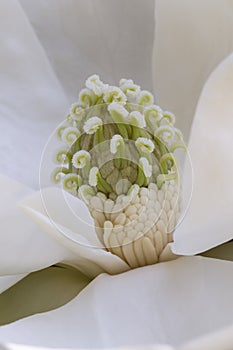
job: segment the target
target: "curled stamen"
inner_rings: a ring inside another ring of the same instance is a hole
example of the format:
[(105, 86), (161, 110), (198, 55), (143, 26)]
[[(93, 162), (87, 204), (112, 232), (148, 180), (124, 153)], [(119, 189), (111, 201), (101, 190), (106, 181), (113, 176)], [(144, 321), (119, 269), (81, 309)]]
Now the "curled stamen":
[(94, 74), (87, 79), (85, 84), (87, 88), (88, 88), (94, 92), (94, 94), (98, 96), (99, 97), (104, 93), (104, 89), (108, 86), (107, 85), (103, 83), (100, 79), (98, 75)]
[(164, 119), (167, 120), (168, 123), (174, 125), (174, 124), (176, 120), (175, 115), (172, 113), (168, 111), (165, 111), (163, 114), (163, 121)]
[(139, 167), (141, 167), (144, 173), (147, 178), (151, 177), (152, 173), (152, 165), (150, 164), (149, 163), (148, 159), (144, 157), (141, 157), (139, 161)]
[(169, 125), (162, 125), (155, 131), (154, 136), (161, 140), (165, 142), (171, 141), (174, 137), (174, 129)]
[(161, 108), (160, 107), (156, 105), (151, 105), (153, 106), (146, 107), (144, 111), (144, 114), (147, 126), (154, 132), (156, 128), (157, 124), (161, 119), (163, 117), (163, 113)]
[(138, 111), (134, 111), (129, 114), (129, 119), (131, 124), (140, 128), (144, 128), (146, 125), (145, 119), (143, 115), (139, 112)]
[(108, 111), (109, 111), (113, 119), (116, 123), (125, 123), (127, 122), (127, 118), (129, 113), (122, 105), (116, 102), (112, 102), (108, 107)]
[(140, 92), (140, 86), (135, 84), (134, 84), (133, 80), (129, 79), (121, 79), (119, 84), (122, 90), (125, 94), (128, 97), (133, 99), (137, 97)]
[(57, 168), (53, 171), (52, 176), (52, 181), (56, 184), (60, 183), (62, 179), (65, 176), (63, 175), (69, 174), (69, 169), (64, 167), (60, 167), (58, 168)]
[(110, 87), (106, 88), (104, 95), (104, 101), (107, 103), (117, 102), (120, 103), (125, 104), (127, 99), (126, 98), (125, 94), (123, 92), (120, 88), (112, 86), (108, 86)]
[(124, 105), (114, 102), (112, 102), (108, 107), (108, 111), (109, 111), (111, 116), (113, 120), (117, 125), (120, 133), (123, 137), (124, 138), (128, 138), (129, 132), (130, 134), (129, 125), (127, 125), (128, 121), (128, 117), (129, 113), (123, 106)]
[(70, 153), (66, 150), (60, 150), (56, 155), (55, 159), (56, 163), (61, 164), (66, 164), (70, 162), (72, 157), (72, 154)]
[(62, 135), (63, 131), (68, 127), (63, 125), (61, 126), (58, 128), (57, 127), (56, 133), (59, 139), (62, 139)]
[(110, 142), (110, 151), (112, 154), (116, 154), (120, 149), (124, 150), (124, 145), (125, 147), (124, 141), (121, 135), (117, 134), (113, 136)]
[(170, 170), (175, 166), (176, 166), (176, 162), (174, 157), (172, 153), (167, 153), (163, 155), (160, 160), (160, 165), (163, 173), (167, 174), (169, 171)]
[(175, 180), (177, 179), (177, 173), (175, 172), (171, 172), (173, 173), (165, 174), (161, 174), (157, 176), (157, 185), (159, 189), (161, 188), (164, 183), (168, 181)]
[(89, 182), (90, 186), (97, 187), (98, 190), (104, 193), (109, 193), (112, 191), (112, 187), (105, 181), (101, 175), (99, 170), (98, 167), (93, 167), (90, 169), (89, 178)]
[(80, 136), (80, 131), (75, 127), (67, 127), (67, 128), (63, 130), (62, 135), (62, 140), (67, 143), (69, 144), (73, 144)]
[(82, 184), (82, 179), (80, 175), (71, 173), (66, 175), (65, 175), (63, 179), (63, 186), (65, 190), (71, 191), (75, 190), (76, 191)]
[(84, 150), (81, 150), (77, 152), (73, 155), (72, 162), (73, 166), (78, 169), (83, 169), (85, 167), (90, 165), (90, 161), (91, 159), (90, 153)]
[(95, 191), (91, 186), (87, 185), (83, 185), (79, 187), (78, 192), (80, 198), (87, 204), (89, 204), (90, 200), (94, 195), (95, 197), (96, 192)]
[(143, 153), (149, 154), (147, 153), (151, 154), (154, 150), (154, 143), (149, 139), (140, 137), (136, 140), (135, 144), (140, 154), (145, 154)]
[(82, 90), (81, 91), (79, 95), (79, 100), (84, 106), (89, 107), (93, 105), (96, 101), (96, 98), (94, 93), (90, 90), (86, 88)]
[(154, 99), (153, 95), (148, 91), (144, 90), (140, 92), (137, 98), (137, 102), (139, 105), (148, 106), (153, 104), (154, 103)]
[(101, 127), (103, 123), (101, 119), (99, 117), (95, 116), (91, 118), (86, 121), (83, 128), (86, 133), (89, 134), (93, 134)]
[(89, 182), (90, 186), (96, 187), (98, 183), (98, 174), (99, 170), (98, 167), (93, 167), (90, 169), (89, 178)]
[(70, 110), (70, 114), (72, 119), (79, 122), (80, 121), (82, 120), (85, 114), (85, 110), (83, 105), (80, 105), (80, 103), (74, 103), (73, 105), (72, 103)]
[(127, 196), (131, 199), (129, 200), (133, 200), (135, 196), (136, 197), (138, 195), (140, 187), (136, 184), (135, 184), (131, 186), (127, 194)]

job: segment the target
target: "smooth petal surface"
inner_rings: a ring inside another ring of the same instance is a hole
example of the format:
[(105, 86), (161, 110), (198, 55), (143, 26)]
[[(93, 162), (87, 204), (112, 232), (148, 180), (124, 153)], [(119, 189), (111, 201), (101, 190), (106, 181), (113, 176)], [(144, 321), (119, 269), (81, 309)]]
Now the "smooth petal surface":
[(233, 283), (229, 277), (232, 273), (233, 263), (199, 257), (185, 257), (174, 261), (141, 268), (116, 276), (102, 275), (97, 278), (82, 291), (77, 298), (59, 309), (46, 313), (28, 318), (0, 328), (0, 339), (4, 342), (51, 347), (80, 348), (97, 348), (135, 345), (136, 346), (164, 343), (179, 346), (198, 337), (215, 331), (233, 324), (233, 307), (232, 303)]
[(1, 92), (0, 103), (0, 117), (1, 133), (0, 144), (1, 172), (22, 182), (32, 187), (38, 187), (38, 176), (41, 153), (49, 135), (54, 129), (58, 122), (63, 119), (68, 103), (60, 85), (30, 24), (17, 0), (1, 0), (0, 5), (0, 88)]
[[(125, 346), (127, 347), (121, 347), (120, 350), (175, 350), (174, 348), (167, 345), (154, 345), (156, 346), (141, 347), (141, 346), (131, 347)], [(35, 350), (39, 348), (36, 347), (31, 347), (23, 345), (13, 344), (0, 344), (0, 350)], [(112, 348), (105, 348), (105, 350), (119, 350), (119, 348), (114, 348), (110, 347)], [(41, 350), (47, 350), (50, 348), (40, 348), (38, 349)], [(100, 349), (96, 349), (92, 348), (92, 350), (98, 350)], [(83, 349), (78, 349), (81, 350), (85, 350)]]
[(181, 350), (232, 350), (233, 346), (233, 326), (229, 326), (231, 327), (224, 328), (223, 330), (220, 330), (211, 334), (206, 335), (193, 341), (189, 342), (180, 348), (178, 349)]
[[(233, 160), (233, 55), (231, 55), (219, 65), (210, 77), (205, 86), (198, 105), (191, 134), (189, 145), (189, 150), (194, 172), (193, 191), (189, 208), (183, 220), (175, 232), (173, 248), (173, 253), (188, 255), (193, 255), (207, 250), (213, 247), (221, 244), (233, 238), (233, 221), (232, 217), (233, 205), (233, 188), (232, 184)], [(184, 195), (190, 192), (190, 182), (189, 163), (187, 162), (184, 172)]]
[(74, 254), (70, 250), (65, 248), (40, 230), (18, 207), (17, 202), (33, 191), (26, 187), (4, 176), (0, 176), (0, 205), (1, 209), (0, 216), (0, 275), (6, 278), (0, 277), (1, 289), (2, 290), (14, 283), (19, 279), (30, 272), (44, 268), (53, 264), (59, 262), (73, 258)]
[(177, 117), (177, 124), (184, 134), (187, 141), (191, 125), (194, 116), (197, 103), (204, 84), (209, 75), (222, 59), (228, 55), (233, 51), (233, 2), (230, 0), (171, 0), (156, 0), (155, 7), (155, 32), (154, 41), (153, 66), (152, 64), (155, 91), (159, 105), (174, 112)]
[(92, 219), (84, 203), (78, 199), (58, 188), (48, 188), (35, 193), (22, 201), (21, 206), (36, 223), (55, 240), (65, 247), (72, 251), (75, 257), (70, 263), (74, 266), (78, 267), (80, 271), (91, 277), (94, 277), (103, 272), (114, 274), (123, 272), (128, 270), (129, 266), (119, 257), (108, 252), (103, 249), (96, 235)]
[(152, 77), (151, 73), (154, 30), (154, 0), (143, 1), (139, 0), (125, 0), (49, 0), (42, 0), (34, 2), (30, 0), (21, 0), (20, 2), (32, 25), (63, 87), (70, 99), (76, 100), (78, 92), (82, 89), (83, 83), (89, 75), (96, 73), (100, 75), (102, 79), (112, 84), (116, 84), (121, 78), (131, 78), (146, 89), (152, 89)]

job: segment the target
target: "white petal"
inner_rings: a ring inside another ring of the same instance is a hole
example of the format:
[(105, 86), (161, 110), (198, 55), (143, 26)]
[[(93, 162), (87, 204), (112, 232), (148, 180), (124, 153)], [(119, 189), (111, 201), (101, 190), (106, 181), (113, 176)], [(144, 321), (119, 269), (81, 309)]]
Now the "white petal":
[[(72, 258), (74, 254), (57, 243), (38, 228), (17, 206), (17, 201), (30, 194), (32, 191), (24, 186), (3, 176), (0, 176), (0, 205), (1, 209), (0, 214), (0, 276), (7, 276), (5, 280), (1, 277), (1, 284), (0, 288), (4, 289), (19, 279), (24, 277), (24, 275), (32, 271), (44, 268), (58, 262), (62, 261), (71, 257)], [(7, 279), (8, 283), (6, 284)]]
[(81, 270), (81, 271), (89, 276), (94, 277), (103, 272), (107, 272), (111, 274), (127, 271), (129, 267), (125, 262), (118, 257), (104, 250), (96, 235), (93, 221), (86, 206), (81, 200), (58, 188), (47, 188), (26, 198), (21, 202), (21, 206), (36, 223), (47, 233), (54, 239), (63, 246), (74, 253), (70, 262)]
[(206, 80), (211, 72), (222, 59), (233, 51), (233, 5), (232, 1), (226, 0), (207, 0), (203, 1), (181, 0), (157, 0), (155, 8), (155, 17), (156, 21), (154, 43), (154, 75), (155, 95), (157, 96), (159, 104), (172, 111), (177, 117), (177, 127), (181, 129), (187, 140), (189, 133), (199, 96)]
[(231, 277), (233, 270), (233, 263), (198, 257), (186, 257), (170, 262), (139, 268), (117, 276), (101, 275), (90, 284), (72, 301), (59, 309), (46, 313), (28, 318), (0, 328), (0, 337), (3, 342), (12, 342), (31, 345), (54, 347), (97, 348), (136, 345), (166, 344), (179, 345), (208, 333), (216, 331), (233, 323), (233, 306), (232, 302), (233, 284)]
[(208, 334), (193, 341), (189, 342), (179, 349), (182, 350), (220, 350), (218, 349), (225, 350), (229, 350), (233, 349), (233, 326), (232, 326), (225, 328), (213, 333)]
[[(232, 213), (233, 209), (233, 185), (232, 181), (233, 167), (233, 155), (232, 151), (233, 147), (233, 55), (231, 55), (218, 66), (207, 82), (199, 101), (189, 143), (189, 148), (194, 174), (193, 193), (192, 193), (190, 206), (183, 220), (175, 232), (175, 241), (173, 247), (174, 253), (191, 255), (202, 252), (227, 241), (233, 239)], [(190, 193), (190, 183), (189, 162), (186, 163), (184, 176), (185, 180), (184, 187), (184, 193)]]
[(109, 1), (88, 1), (84, 0), (74, 1), (53, 1), (41, 0), (34, 3), (26, 0), (20, 1), (41, 42), (51, 60), (60, 79), (68, 95), (74, 98), (77, 91), (81, 90), (85, 81), (89, 75), (95, 73), (99, 75), (101, 80), (114, 84), (123, 77), (133, 77), (135, 83), (141, 85), (145, 88), (151, 90), (152, 85), (151, 70), (151, 62), (154, 33), (154, 1), (148, 1), (134, 0), (133, 7), (130, 1), (123, 4), (117, 0)]
[[(31, 27), (29, 22), (17, 1), (10, 1), (4, 0), (0, 2), (0, 39), (1, 43), (0, 50), (1, 63), (0, 68), (0, 88), (1, 94), (0, 117), (1, 130), (0, 147), (1, 171), (8, 175), (26, 183), (31, 186), (38, 186), (38, 172), (40, 157), (45, 143), (49, 135), (57, 124), (59, 120), (62, 120), (68, 105), (66, 98), (37, 38)], [(9, 26), (9, 17), (14, 24)]]

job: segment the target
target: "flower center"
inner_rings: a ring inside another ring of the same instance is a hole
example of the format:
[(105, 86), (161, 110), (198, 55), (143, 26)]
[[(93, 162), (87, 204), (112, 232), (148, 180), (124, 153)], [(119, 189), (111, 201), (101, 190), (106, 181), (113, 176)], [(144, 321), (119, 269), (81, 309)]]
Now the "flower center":
[(72, 105), (65, 123), (57, 129), (57, 134), (64, 146), (57, 154), (56, 161), (60, 166), (53, 172), (53, 178), (56, 183), (61, 181), (65, 189), (86, 202), (95, 221), (96, 231), (101, 241), (109, 251), (121, 257), (132, 267), (140, 266), (157, 262), (164, 258), (166, 245), (172, 241), (172, 235), (180, 210), (179, 184), (178, 167), (173, 153), (178, 147), (185, 148), (181, 132), (174, 127), (175, 118), (172, 113), (163, 111), (159, 106), (155, 105), (153, 95), (147, 91), (141, 91), (140, 87), (131, 80), (122, 79), (119, 87), (109, 86), (101, 82), (98, 76), (94, 75), (86, 80), (86, 88), (80, 92), (78, 102)]

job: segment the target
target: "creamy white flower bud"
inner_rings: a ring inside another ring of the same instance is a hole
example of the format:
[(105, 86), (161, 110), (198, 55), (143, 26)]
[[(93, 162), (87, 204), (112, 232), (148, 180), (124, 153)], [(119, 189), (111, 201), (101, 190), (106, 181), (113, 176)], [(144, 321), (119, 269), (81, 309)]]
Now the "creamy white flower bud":
[(89, 119), (84, 123), (84, 128), (83, 126), (84, 131), (88, 134), (93, 134), (101, 127), (103, 123), (101, 119), (99, 117), (95, 116)]
[(135, 144), (137, 148), (140, 153), (152, 153), (154, 151), (154, 147), (155, 147), (153, 142), (149, 139), (141, 137), (140, 137), (136, 140)]
[(84, 150), (80, 150), (74, 154), (72, 159), (72, 163), (75, 168), (80, 169), (84, 168), (87, 164), (89, 164), (91, 158), (90, 153)]
[(58, 128), (57, 133), (58, 138), (68, 143), (56, 155), (55, 162), (61, 166), (52, 173), (54, 183), (62, 182), (64, 188), (82, 200), (87, 204), (96, 226), (96, 232), (107, 251), (120, 257), (132, 268), (152, 264), (175, 257), (171, 252), (169, 246), (173, 239), (173, 233), (179, 217), (180, 209), (180, 198), (179, 171), (174, 155), (174, 150), (179, 147), (184, 147), (182, 135), (179, 130), (174, 127), (175, 118), (173, 114), (163, 110), (158, 106), (154, 104), (154, 97), (150, 92), (143, 90), (130, 79), (121, 79), (118, 87), (110, 86), (102, 82), (98, 75), (94, 74), (86, 80), (86, 88), (80, 92), (78, 102), (72, 105), (65, 123)]
[(129, 114), (129, 119), (131, 124), (140, 128), (144, 128), (146, 125), (146, 124), (145, 120), (144, 115), (137, 111), (134, 111)]
[(116, 154), (118, 150), (121, 146), (124, 147), (124, 141), (121, 135), (117, 134), (113, 136), (110, 142), (110, 151), (112, 154)]

